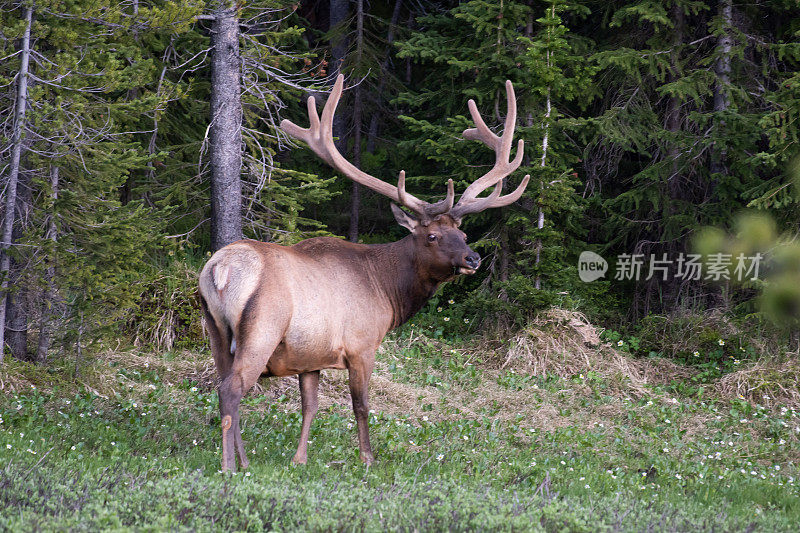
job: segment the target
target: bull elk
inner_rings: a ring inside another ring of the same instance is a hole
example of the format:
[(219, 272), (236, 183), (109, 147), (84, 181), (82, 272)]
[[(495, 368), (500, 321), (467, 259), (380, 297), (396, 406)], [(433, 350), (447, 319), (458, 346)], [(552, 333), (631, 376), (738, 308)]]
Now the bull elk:
[[(332, 120), (343, 89), (343, 78), (340, 74), (319, 118), (313, 96), (307, 102), (310, 127), (306, 130), (285, 119), (280, 126), (287, 134), (308, 144), (317, 155), (340, 173), (406, 207), (413, 215), (394, 204), (390, 205), (397, 222), (412, 233), (397, 242), (375, 245), (356, 244), (330, 237), (311, 238), (289, 247), (244, 239), (217, 250), (200, 273), (199, 286), (212, 352), (221, 382), (218, 390), (222, 432), (222, 470), (235, 469), (234, 449), (243, 468), (248, 466), (240, 429), (239, 401), (261, 376), (286, 376), (298, 374), (302, 408), (301, 436), (293, 462), (306, 463), (309, 429), (318, 407), (318, 384), (321, 369), (347, 369), (362, 461), (368, 465), (374, 460), (368, 436), (368, 384), (379, 344), (388, 332), (409, 320), (435, 292), (438, 286), (460, 274), (473, 274), (480, 265), (480, 256), (469, 248), (465, 234), (458, 229), (463, 216), (512, 203), (522, 195), (530, 176), (526, 176), (513, 194), (501, 195), (502, 180), (518, 168), (523, 158), (523, 140), (519, 141), (515, 158), (510, 160), (516, 116), (516, 102), (511, 81), (506, 82), (508, 111), (502, 136), (495, 135), (484, 123), (473, 100), (467, 103), (476, 127), (463, 131), (464, 138), (482, 142), (495, 151), (495, 165), (468, 187), (454, 206), (454, 181), (448, 180), (446, 198), (433, 204), (420, 200), (406, 191), (404, 170), (400, 172), (397, 187), (366, 174), (346, 160), (333, 145)], [(493, 185), (495, 189), (485, 198), (478, 195)]]

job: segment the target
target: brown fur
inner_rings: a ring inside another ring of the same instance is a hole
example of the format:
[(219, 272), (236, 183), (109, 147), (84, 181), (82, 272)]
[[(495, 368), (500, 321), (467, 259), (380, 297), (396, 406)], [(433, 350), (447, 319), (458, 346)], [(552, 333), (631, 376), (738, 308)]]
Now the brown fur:
[[(360, 245), (329, 237), (310, 239), (289, 247), (249, 240), (238, 241), (218, 251), (203, 268), (199, 282), (213, 353), (221, 381), (219, 389), (221, 418), (223, 422), (223, 470), (234, 469), (234, 448), (243, 467), (247, 465), (239, 422), (239, 402), (260, 376), (284, 376), (299, 374), (303, 411), (301, 438), (294, 462), (305, 463), (309, 428), (317, 407), (317, 388), (320, 369), (348, 369), (362, 460), (368, 464), (373, 460), (367, 429), (368, 403), (367, 387), (374, 364), (375, 353), (387, 332), (403, 323), (416, 313), (435, 292), (440, 283), (450, 280), (459, 272), (473, 273), (480, 258), (469, 248), (456, 220), (444, 214), (426, 225), (412, 219), (401, 220), (413, 233), (398, 242), (380, 245)], [(233, 433), (233, 439), (228, 438), (228, 427)]]

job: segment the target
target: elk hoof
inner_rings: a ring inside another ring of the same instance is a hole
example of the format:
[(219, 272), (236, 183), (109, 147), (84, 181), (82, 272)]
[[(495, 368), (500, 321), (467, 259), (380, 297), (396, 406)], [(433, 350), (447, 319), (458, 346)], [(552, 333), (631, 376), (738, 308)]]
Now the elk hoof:
[(297, 454), (292, 458), (292, 463), (296, 465), (305, 465), (307, 462), (307, 456), (303, 455), (303, 456)]
[(361, 454), (360, 457), (361, 461), (367, 466), (371, 466), (372, 463), (373, 465), (374, 460), (374, 456), (370, 453), (368, 454)]

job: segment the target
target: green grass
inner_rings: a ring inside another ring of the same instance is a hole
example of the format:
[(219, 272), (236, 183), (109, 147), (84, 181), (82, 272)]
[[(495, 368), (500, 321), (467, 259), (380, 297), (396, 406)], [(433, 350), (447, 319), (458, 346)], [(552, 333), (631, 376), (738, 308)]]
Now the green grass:
[[(346, 530), (539, 530), (548, 531), (659, 530), (795, 530), (800, 519), (798, 413), (791, 409), (768, 410), (740, 400), (726, 404), (665, 396), (657, 389), (651, 397), (613, 395), (601, 376), (535, 378), (473, 365), (459, 352), (413, 349), (382, 356), (387, 378), (434, 388), (445, 398), (458, 393), (477, 400), (489, 388), (531, 398), (527, 408), (513, 413), (499, 400), (487, 404), (477, 416), (467, 416), (451, 404), (433, 403), (423, 416), (376, 412), (370, 416), (372, 439), (378, 461), (368, 469), (359, 462), (352, 415), (337, 403), (321, 411), (312, 427), (308, 466), (290, 466), (299, 433), (299, 416), (291, 398), (270, 393), (249, 396), (244, 403), (244, 436), (252, 464), (248, 473), (219, 474), (219, 424), (216, 394), (190, 381), (164, 378), (158, 364), (172, 364), (175, 355), (153, 356), (153, 365), (125, 368), (96, 361), (92, 377), (104, 376), (117, 386), (66, 386), (69, 381), (52, 370), (55, 389), (37, 388), (0, 398), (0, 529), (12, 531), (57, 530)], [(553, 425), (531, 422), (548, 405), (558, 411)], [(93, 390), (114, 390), (105, 399)]]

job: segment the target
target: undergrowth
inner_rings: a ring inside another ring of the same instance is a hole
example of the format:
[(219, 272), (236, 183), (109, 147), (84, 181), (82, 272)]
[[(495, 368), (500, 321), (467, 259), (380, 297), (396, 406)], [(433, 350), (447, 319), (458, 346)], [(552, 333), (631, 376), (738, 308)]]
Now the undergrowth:
[(319, 413), (312, 427), (308, 466), (290, 465), (300, 432), (299, 396), (296, 377), (264, 381), (243, 400), (243, 433), (251, 464), (250, 471), (229, 476), (219, 473), (219, 422), (213, 365), (208, 352), (110, 350), (85, 363), (77, 376), (68, 361), (44, 367), (8, 360), (0, 374), (0, 528), (8, 531), (128, 529), (198, 531), (225, 530), (448, 530), (621, 531), (659, 530), (792, 531), (800, 517), (800, 416), (795, 393), (764, 385), (758, 395), (741, 389), (788, 378), (774, 376), (765, 361), (748, 363), (707, 384), (707, 392), (684, 394), (673, 382), (689, 380), (698, 370), (656, 357), (639, 358), (602, 336), (579, 314), (553, 310), (508, 341), (473, 338), (455, 343), (429, 334), (426, 324), (412, 324), (385, 340), (371, 384), (371, 434), (378, 461), (367, 469), (360, 462), (344, 372), (323, 371)]

